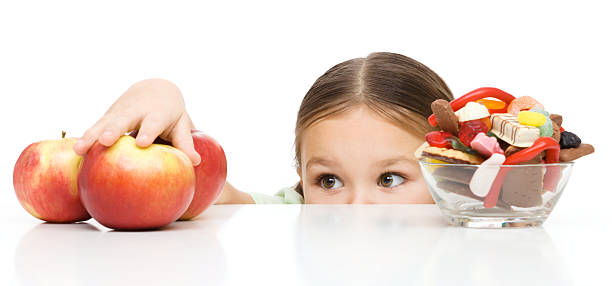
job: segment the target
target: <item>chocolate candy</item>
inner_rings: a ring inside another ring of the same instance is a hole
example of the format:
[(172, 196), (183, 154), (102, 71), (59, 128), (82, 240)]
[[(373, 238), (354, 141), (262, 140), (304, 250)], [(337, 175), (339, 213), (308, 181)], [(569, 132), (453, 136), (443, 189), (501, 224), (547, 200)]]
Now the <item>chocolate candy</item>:
[[(549, 137), (540, 137), (531, 146), (513, 154), (506, 158), (504, 165), (512, 165), (526, 162), (541, 154), (544, 150), (546, 153), (546, 163), (559, 163), (559, 152), (560, 148), (558, 143)], [(506, 182), (505, 177), (512, 170), (509, 168), (501, 168), (492, 185), (490, 190), (484, 200), (484, 207), (489, 208), (494, 207), (497, 203), (502, 187)], [(552, 190), (556, 189), (560, 173), (558, 166), (546, 169), (546, 175), (543, 181), (543, 187), (548, 190)], [(510, 186), (511, 190), (515, 183), (519, 186), (521, 182), (517, 183), (513, 181)]]
[(563, 119), (561, 115), (555, 114), (551, 114), (550, 117), (550, 119), (554, 122), (559, 126), (563, 125), (562, 124)]
[[(452, 193), (470, 198), (476, 200), (481, 201), (484, 199), (474, 195), (470, 190), (468, 185), (452, 181), (443, 180), (437, 182), (436, 185), (439, 188), (447, 192)], [(496, 207), (506, 210), (511, 210), (511, 207), (506, 203), (500, 200), (497, 203)]]
[(542, 205), (542, 197), (541, 195), (543, 187), (544, 172), (545, 168), (538, 166), (517, 168), (505, 167), (510, 169), (506, 176), (502, 186), (501, 195), (500, 199), (512, 206), (523, 207), (532, 207)]
[(561, 131), (559, 143), (562, 149), (572, 148), (576, 148), (580, 146), (581, 144), (581, 140), (578, 136), (571, 132), (567, 131), (563, 131), (562, 133)]
[(540, 138), (540, 132), (539, 128), (520, 124), (517, 119), (517, 116), (509, 113), (500, 113), (491, 115), (491, 120), (492, 124), (491, 131), (495, 136), (503, 140), (509, 144), (519, 147), (528, 147), (532, 145), (536, 139)]
[(463, 184), (468, 185), (475, 171), (473, 167), (462, 167), (454, 166), (450, 165), (449, 167), (441, 166), (433, 171), (432, 176), (437, 179), (447, 180)]
[(556, 122), (551, 119), (553, 127), (553, 133), (551, 137), (556, 141), (559, 142), (560, 140), (560, 136), (561, 130), (560, 132), (560, 127)]
[(559, 158), (561, 162), (569, 162), (577, 159), (583, 156), (590, 154), (594, 152), (594, 148), (592, 145), (588, 144), (581, 144), (579, 147), (575, 148), (561, 149), (560, 153)]
[(431, 103), (431, 108), (437, 120), (441, 130), (448, 132), (454, 135), (457, 135), (459, 131), (459, 123), (458, 119), (453, 110), (449, 102), (443, 99), (438, 99)]

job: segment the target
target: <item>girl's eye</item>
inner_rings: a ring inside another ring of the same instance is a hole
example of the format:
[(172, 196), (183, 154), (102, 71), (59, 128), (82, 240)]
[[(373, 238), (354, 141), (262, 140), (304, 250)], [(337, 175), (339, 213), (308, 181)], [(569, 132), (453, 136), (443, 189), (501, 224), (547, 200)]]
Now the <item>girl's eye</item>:
[(319, 180), (320, 184), (321, 187), (325, 189), (334, 189), (342, 187), (343, 185), (342, 181), (341, 181), (333, 175), (322, 175)]
[(386, 173), (382, 175), (381, 176), (379, 182), (381, 186), (382, 186), (387, 188), (394, 187), (404, 182), (404, 178), (402, 176), (391, 173)]

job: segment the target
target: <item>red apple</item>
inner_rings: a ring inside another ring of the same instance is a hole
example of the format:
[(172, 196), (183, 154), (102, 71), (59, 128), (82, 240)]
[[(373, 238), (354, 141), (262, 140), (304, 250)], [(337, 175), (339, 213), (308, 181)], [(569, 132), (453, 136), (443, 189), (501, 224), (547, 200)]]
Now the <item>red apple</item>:
[(195, 195), (187, 211), (181, 216), (179, 220), (189, 220), (199, 215), (211, 205), (217, 198), (220, 194), (226, 181), (227, 169), (227, 163), (224, 151), (218, 142), (211, 137), (198, 130), (192, 130), (192, 135), (195, 149), (201, 157), (201, 163), (195, 167), (196, 182), (195, 187)]
[(108, 228), (130, 230), (159, 228), (177, 220), (187, 209), (194, 195), (195, 183), (195, 176), (194, 169), (186, 154), (175, 148), (164, 144), (154, 144), (143, 149), (137, 146), (133, 137), (123, 135), (112, 147), (106, 147), (96, 142), (84, 157), (78, 179), (78, 183), (81, 194), (81, 200), (89, 213), (100, 223)]
[(45, 221), (59, 223), (67, 223), (87, 220), (91, 217), (81, 203), (77, 186), (77, 178), (82, 157), (76, 154), (72, 149), (77, 140), (73, 138), (64, 138), (64, 133), (61, 140), (47, 140), (31, 144), (23, 151), (15, 165), (13, 175), (13, 183), (17, 198), (26, 211), (35, 217)]
[[(195, 169), (196, 180), (194, 197), (188, 209), (178, 220), (189, 220), (197, 216), (207, 209), (217, 198), (220, 194), (226, 181), (227, 169), (227, 163), (224, 150), (216, 140), (202, 132), (198, 130), (192, 130), (191, 132), (195, 149), (201, 157), (201, 163)], [(171, 143), (158, 137), (153, 143), (171, 145)], [(138, 133), (137, 131), (131, 131), (130, 136), (136, 138)]]

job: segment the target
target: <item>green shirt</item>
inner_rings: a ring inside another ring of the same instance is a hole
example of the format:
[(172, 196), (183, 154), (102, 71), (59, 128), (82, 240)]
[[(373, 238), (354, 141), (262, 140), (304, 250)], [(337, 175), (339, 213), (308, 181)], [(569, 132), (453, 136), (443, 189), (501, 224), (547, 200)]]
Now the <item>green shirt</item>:
[(249, 193), (253, 199), (256, 204), (303, 204), (304, 202), (302, 195), (295, 191), (295, 186), (290, 186), (292, 187), (287, 187), (280, 190), (274, 195), (272, 196), (259, 193)]

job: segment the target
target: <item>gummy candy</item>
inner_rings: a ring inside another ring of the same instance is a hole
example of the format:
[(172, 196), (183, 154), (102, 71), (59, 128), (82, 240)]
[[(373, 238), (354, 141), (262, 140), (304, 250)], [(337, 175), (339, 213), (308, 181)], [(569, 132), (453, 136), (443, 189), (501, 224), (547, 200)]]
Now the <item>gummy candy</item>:
[(479, 120), (472, 120), (470, 121), (463, 122), (460, 128), (458, 136), (461, 142), (467, 146), (469, 146), (474, 137), (480, 132), (487, 133), (489, 129), (483, 121)]
[(517, 118), (520, 124), (537, 127), (541, 126), (545, 124), (547, 120), (546, 116), (540, 113), (532, 111), (520, 111), (517, 116)]
[(550, 113), (542, 109), (540, 109), (536, 107), (531, 109), (528, 111), (536, 112), (544, 115), (545, 116), (550, 118)]
[(534, 108), (540, 109), (544, 109), (543, 105), (533, 98), (528, 96), (522, 96), (514, 99), (508, 106), (507, 112), (516, 115), (518, 115), (519, 112), (523, 110), (528, 110)]
[(551, 120), (547, 120), (544, 124), (538, 127), (540, 131), (540, 136), (543, 137), (550, 137), (553, 135), (554, 129)]
[(546, 111), (542, 109), (537, 108), (533, 108), (529, 111), (539, 113), (545, 116), (546, 120), (547, 121), (543, 124), (539, 126), (537, 126), (540, 130), (540, 136), (543, 137), (549, 137), (553, 136), (554, 132), (554, 127), (550, 118), (550, 114)]
[(425, 138), (427, 142), (430, 146), (442, 148), (452, 148), (452, 146), (451, 142), (446, 140), (448, 138), (454, 136), (450, 133), (445, 131), (433, 131), (426, 134)]
[(502, 101), (498, 100), (488, 99), (480, 99), (475, 102), (477, 102), (482, 104), (490, 110), (499, 110), (503, 109), (506, 105), (506, 103)]
[(491, 121), (489, 117), (485, 117), (487, 118), (483, 118), (479, 120), (483, 121), (489, 130), (491, 129)]
[(480, 156), (480, 155), (477, 151), (473, 149), (468, 147), (461, 142), (458, 138), (453, 136), (454, 137), (449, 137), (448, 140), (452, 140), (451, 143), (453, 149), (464, 152), (470, 154), (478, 156)]
[(581, 144), (581, 140), (578, 136), (571, 132), (567, 131), (562, 131), (561, 134), (559, 142), (561, 149), (576, 148), (578, 148)]
[(430, 146), (442, 148), (453, 149), (474, 155), (480, 155), (477, 151), (468, 147), (462, 143), (459, 139), (448, 132), (442, 131), (433, 131), (428, 133), (427, 133), (425, 137), (427, 142)]

